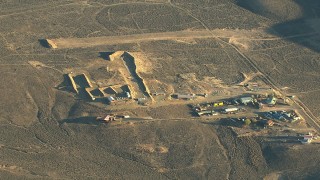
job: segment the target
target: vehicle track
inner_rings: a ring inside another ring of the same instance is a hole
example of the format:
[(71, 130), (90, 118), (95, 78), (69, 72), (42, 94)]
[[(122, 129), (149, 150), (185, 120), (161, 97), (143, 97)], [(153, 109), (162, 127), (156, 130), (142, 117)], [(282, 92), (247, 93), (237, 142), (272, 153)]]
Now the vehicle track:
[[(3, 18), (15, 15), (19, 15), (23, 14), (30, 13), (37, 11), (41, 11), (55, 8), (69, 5), (74, 4), (78, 4), (72, 1), (67, 1), (63, 3), (58, 4), (60, 3), (54, 3), (53, 5), (55, 6), (52, 6), (52, 4), (49, 4), (42, 5), (28, 9), (24, 8), (25, 9), (18, 9), (14, 11), (19, 11), (17, 12), (5, 14), (0, 14), (0, 18)], [(60, 1), (58, 2), (62, 2), (64, 1)]]
[[(228, 44), (231, 46), (254, 68), (257, 72), (261, 73), (261, 79), (267, 84), (277, 91), (284, 97), (285, 97), (285, 95), (279, 87), (273, 83), (272, 79), (261, 70), (252, 60), (245, 55), (236, 47), (232, 44)], [(316, 130), (320, 132), (320, 126), (318, 120), (308, 108), (298, 99), (294, 100), (293, 98), (292, 100), (297, 107), (302, 110), (303, 114), (306, 116), (303, 116), (308, 118), (306, 119), (310, 125), (312, 125)]]

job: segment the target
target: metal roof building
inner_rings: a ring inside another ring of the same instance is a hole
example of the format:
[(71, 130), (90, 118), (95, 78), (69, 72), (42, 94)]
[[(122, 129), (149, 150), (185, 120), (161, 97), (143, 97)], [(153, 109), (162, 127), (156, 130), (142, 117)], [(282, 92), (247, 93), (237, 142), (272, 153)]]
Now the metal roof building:
[(251, 97), (243, 97), (239, 99), (242, 104), (247, 104), (253, 101), (253, 98)]

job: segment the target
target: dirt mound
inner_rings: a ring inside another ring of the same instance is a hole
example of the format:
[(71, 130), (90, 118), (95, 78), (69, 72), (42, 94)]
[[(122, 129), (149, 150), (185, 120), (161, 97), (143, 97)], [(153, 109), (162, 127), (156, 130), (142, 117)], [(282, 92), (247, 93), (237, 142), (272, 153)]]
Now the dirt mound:
[(262, 16), (275, 20), (280, 20), (280, 21), (297, 19), (298, 18), (302, 17), (303, 12), (299, 5), (293, 0), (280, 0), (282, 1), (276, 0), (240, 0), (236, 3), (241, 6), (243, 6), (242, 7)]
[(241, 49), (246, 50), (248, 50), (250, 48), (249, 43), (237, 38), (233, 37), (232, 37), (230, 38), (229, 39), (229, 43), (234, 45)]

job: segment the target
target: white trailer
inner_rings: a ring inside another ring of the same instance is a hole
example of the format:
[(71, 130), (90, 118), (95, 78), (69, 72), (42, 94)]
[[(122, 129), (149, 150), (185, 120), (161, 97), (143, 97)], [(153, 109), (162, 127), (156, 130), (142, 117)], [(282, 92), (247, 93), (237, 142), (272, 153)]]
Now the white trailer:
[(239, 110), (239, 108), (228, 108), (224, 109), (224, 112), (227, 113), (231, 113), (235, 112)]

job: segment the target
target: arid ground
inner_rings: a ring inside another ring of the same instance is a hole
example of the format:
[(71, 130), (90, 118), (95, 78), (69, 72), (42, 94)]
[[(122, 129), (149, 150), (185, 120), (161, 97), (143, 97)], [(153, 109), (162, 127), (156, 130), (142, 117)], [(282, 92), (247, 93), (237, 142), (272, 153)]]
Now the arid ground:
[[(70, 92), (64, 75), (71, 72), (86, 72), (95, 84), (104, 83), (111, 85), (124, 82), (135, 85), (133, 80), (128, 80), (124, 63), (110, 62), (101, 54), (118, 51), (129, 52), (136, 57), (136, 69), (151, 91), (163, 90), (173, 93), (202, 93), (241, 82), (243, 78), (242, 74), (263, 74), (264, 80), (268, 81), (288, 95), (296, 95), (308, 109), (316, 121), (320, 121), (320, 2), (313, 0), (53, 0), (6, 0), (0, 2), (0, 161), (0, 175), (1, 179), (141, 179), (316, 179), (320, 177), (320, 146), (316, 144), (305, 145), (292, 143), (270, 142), (259, 136), (237, 137), (232, 128), (216, 123), (206, 123), (192, 119), (187, 106), (176, 104), (165, 104), (135, 108), (127, 107), (129, 113), (142, 117), (152, 117), (160, 120), (127, 122), (109, 124), (97, 123), (93, 118), (119, 108), (91, 103)], [(58, 48), (52, 49), (43, 44), (43, 38), (56, 40)]]

